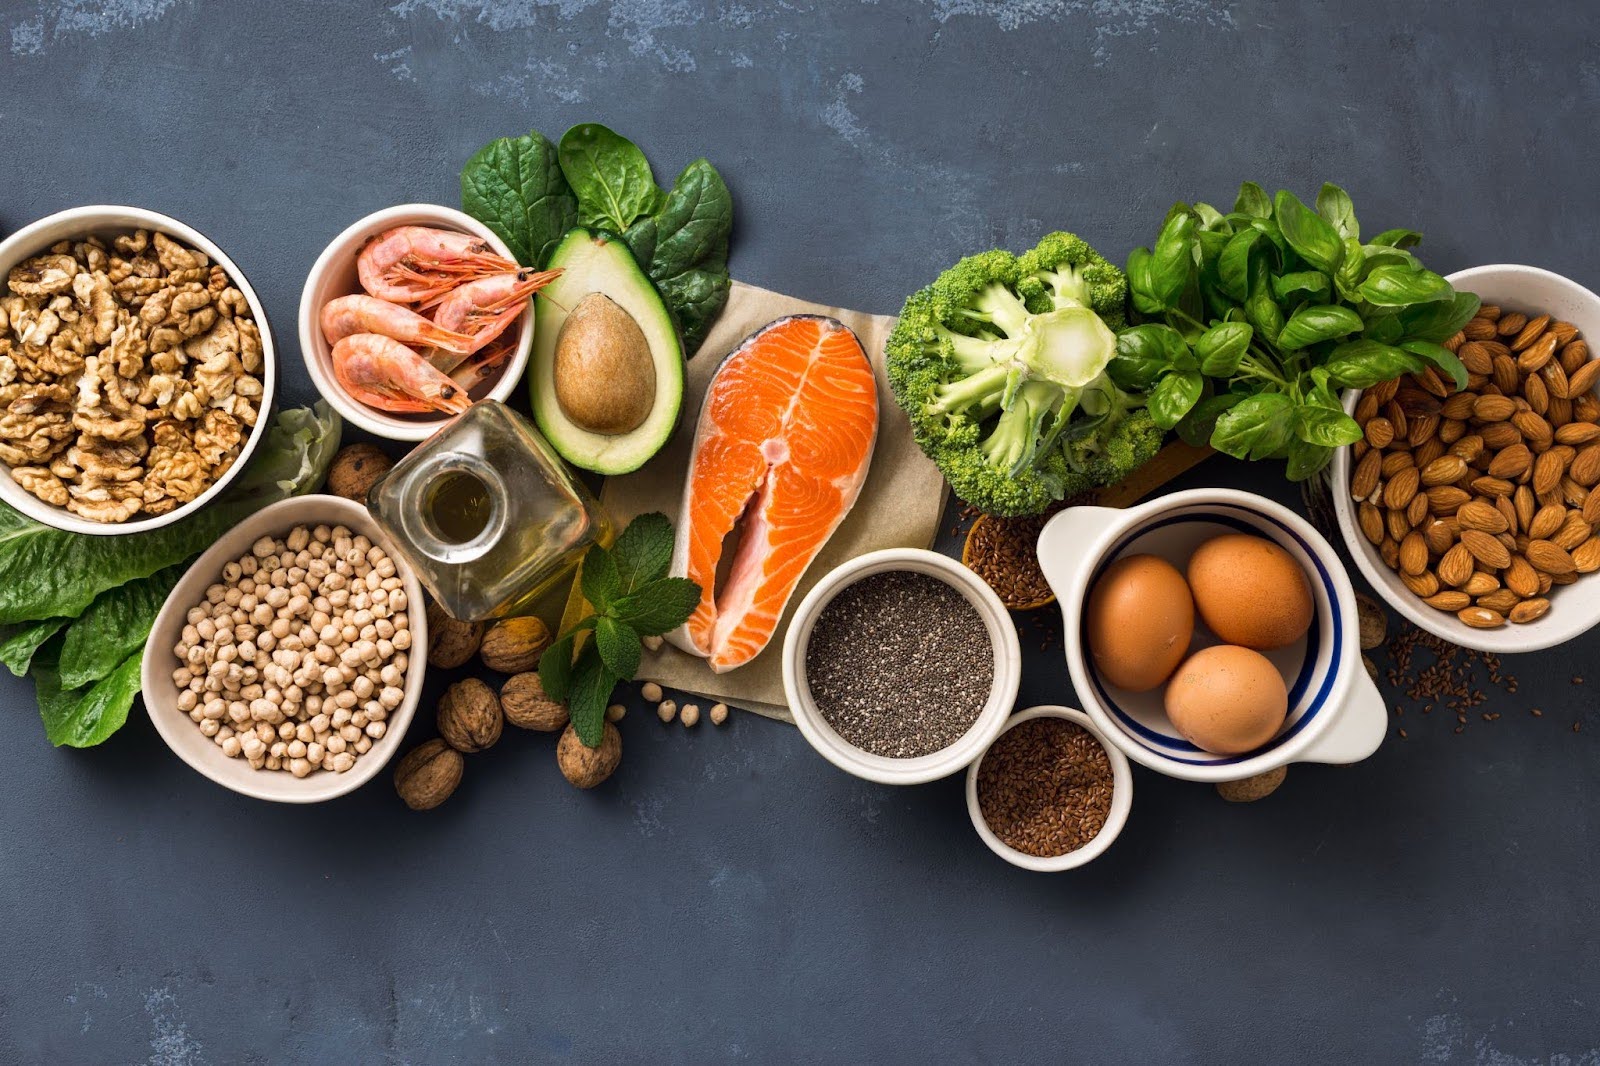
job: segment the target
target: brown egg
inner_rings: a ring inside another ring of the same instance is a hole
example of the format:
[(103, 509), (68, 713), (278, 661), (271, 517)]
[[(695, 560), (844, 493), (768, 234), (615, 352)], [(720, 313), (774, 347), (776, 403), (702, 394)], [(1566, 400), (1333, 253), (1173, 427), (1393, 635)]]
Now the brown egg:
[(1187, 652), (1194, 626), (1194, 606), (1189, 588), (1180, 572), (1166, 560), (1148, 554), (1124, 556), (1107, 568), (1091, 590), (1086, 605), (1084, 624), (1093, 665), (1102, 679), (1113, 686), (1132, 692), (1148, 691), (1161, 685), (1172, 673)]
[(1165, 708), (1172, 725), (1190, 742), (1210, 753), (1232, 755), (1250, 752), (1270, 740), (1283, 725), (1287, 711), (1287, 690), (1278, 669), (1263, 655), (1251, 649), (1230, 645), (1218, 645), (1198, 651), (1180, 666), (1165, 691)]
[(1263, 537), (1243, 534), (1224, 534), (1200, 544), (1189, 560), (1187, 574), (1195, 605), (1204, 624), (1224, 642), (1260, 650), (1285, 647), (1304, 635), (1312, 623), (1314, 608), (1310, 587), (1303, 569), (1283, 547)]

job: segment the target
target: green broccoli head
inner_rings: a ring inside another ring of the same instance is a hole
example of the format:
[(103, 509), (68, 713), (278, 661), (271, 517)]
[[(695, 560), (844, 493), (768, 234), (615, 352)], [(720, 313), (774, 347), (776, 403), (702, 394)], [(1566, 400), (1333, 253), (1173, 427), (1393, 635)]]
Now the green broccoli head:
[(1127, 284), (1122, 272), (1074, 234), (1052, 233), (1020, 258), (999, 249), (964, 258), (907, 301), (886, 348), (887, 372), (897, 402), (907, 413), (919, 445), (940, 467), (959, 497), (991, 514), (1009, 516), (1039, 513), (1059, 499), (1120, 479), (1152, 454), (1162, 435), (1139, 409), (1144, 398), (1121, 391), (1104, 372), (1115, 351), (1115, 330), (1124, 327)]

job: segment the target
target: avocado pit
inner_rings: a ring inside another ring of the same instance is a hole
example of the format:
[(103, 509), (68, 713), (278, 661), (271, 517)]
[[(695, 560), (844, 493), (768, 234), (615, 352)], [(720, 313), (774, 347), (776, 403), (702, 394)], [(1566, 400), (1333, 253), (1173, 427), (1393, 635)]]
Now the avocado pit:
[(572, 308), (557, 338), (552, 369), (555, 397), (563, 413), (572, 423), (591, 432), (609, 435), (627, 434), (642, 425), (652, 409), (656, 393), (656, 369), (648, 340), (635, 318), (603, 293), (591, 292)]

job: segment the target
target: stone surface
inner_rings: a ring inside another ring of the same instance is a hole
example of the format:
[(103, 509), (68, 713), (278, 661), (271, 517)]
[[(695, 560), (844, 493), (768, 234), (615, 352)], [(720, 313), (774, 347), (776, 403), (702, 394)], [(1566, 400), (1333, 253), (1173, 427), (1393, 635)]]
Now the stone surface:
[[(0, 1062), (931, 1061), (1593, 1062), (1598, 1056), (1596, 722), (1571, 732), (1593, 700), (1568, 682), (1600, 648), (1595, 637), (1522, 662), (1518, 702), (1457, 737), (1449, 717), (1406, 712), (1408, 733), (1356, 768), (1301, 767), (1273, 801), (1243, 809), (1141, 770), (1128, 829), (1107, 855), (1081, 872), (1045, 878), (1002, 865), (968, 829), (959, 779), (904, 791), (865, 785), (832, 770), (789, 727), (738, 715), (722, 731), (687, 731), (629, 714), (625, 765), (595, 793), (575, 792), (558, 775), (551, 737), (510, 730), (445, 807), (421, 816), (402, 808), (385, 773), (353, 797), (318, 808), (274, 807), (225, 793), (180, 765), (141, 716), (98, 751), (51, 750), (25, 683), (0, 677), (0, 758), (7, 782), (0, 822)], [(9, 0), (0, 7), (0, 232), (75, 203), (128, 202), (170, 212), (206, 232), (235, 258), (267, 304), (289, 403), (311, 398), (293, 334), (303, 275), (326, 241), (358, 215), (401, 201), (456, 202), (458, 165), (489, 137), (599, 119), (642, 142), (664, 180), (700, 153), (719, 165), (739, 203), (733, 269), (749, 282), (885, 313), (958, 254), (1072, 227), (1115, 258), (1150, 238), (1172, 199), (1228, 201), (1243, 177), (1313, 195), (1323, 178), (1348, 186), (1367, 229), (1414, 225), (1431, 267), (1526, 261), (1600, 284), (1591, 220), (1600, 152), (1600, 20), (1582, 4), (1311, 4), (1056, 0), (797, 0), (783, 5), (632, 0), (404, 0), (357, 4), (203, 4), (188, 0)], [(1074, 702), (1057, 646), (1040, 652), (1042, 617), (1025, 621), (1026, 703)], [(1273, 470), (1214, 461), (1188, 476), (1297, 498)]]

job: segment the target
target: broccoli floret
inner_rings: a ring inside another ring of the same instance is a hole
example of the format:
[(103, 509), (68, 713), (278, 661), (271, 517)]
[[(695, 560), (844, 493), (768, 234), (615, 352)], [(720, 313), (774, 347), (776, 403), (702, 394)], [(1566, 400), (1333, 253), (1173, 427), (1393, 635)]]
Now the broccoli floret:
[(908, 413), (917, 442), (941, 468), (958, 496), (990, 513), (1007, 516), (1038, 513), (1059, 499), (1116, 481), (1150, 457), (1162, 434), (1139, 408), (1144, 400), (1119, 389), (1103, 371), (1115, 352), (1115, 330), (1125, 326), (1126, 277), (1077, 236), (1054, 232), (1021, 257), (997, 250), (965, 258), (908, 300), (887, 345), (887, 372), (897, 401)]

